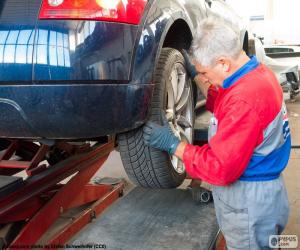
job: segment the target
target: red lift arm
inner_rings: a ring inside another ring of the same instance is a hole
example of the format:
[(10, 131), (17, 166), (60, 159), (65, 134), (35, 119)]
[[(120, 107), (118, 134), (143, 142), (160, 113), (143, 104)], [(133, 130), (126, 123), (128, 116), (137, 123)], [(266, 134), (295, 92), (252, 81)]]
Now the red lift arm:
[[(66, 153), (65, 159), (53, 165), (43, 163), (47, 154), (54, 148), (44, 145), (40, 146), (32, 142), (16, 141), (11, 142), (0, 159), (0, 175), (8, 179), (12, 175), (25, 170), (28, 176), (25, 180), (14, 182), (17, 184), (17, 188), (0, 191), (0, 242), (2, 229), (2, 244), (7, 246), (10, 249), (24, 249), (24, 245), (32, 246), (38, 243), (41, 238), (45, 239), (44, 235), (65, 212), (73, 208), (88, 205), (66, 225), (57, 232), (51, 232), (51, 238), (42, 243), (46, 245), (55, 244), (63, 244), (119, 197), (120, 197), (123, 191), (124, 183), (121, 182), (115, 185), (103, 185), (89, 184), (90, 180), (104, 163), (110, 153), (114, 148), (114, 141), (111, 140), (104, 144), (92, 146), (87, 145), (75, 146), (65, 143), (60, 143), (55, 146)], [(11, 160), (12, 156), (19, 151), (25, 149), (34, 155), (31, 160)], [(11, 225), (22, 222), (17, 234), (16, 228)], [(64, 184), (60, 183), (67, 178), (70, 179)], [(6, 229), (13, 228), (13, 232)]]

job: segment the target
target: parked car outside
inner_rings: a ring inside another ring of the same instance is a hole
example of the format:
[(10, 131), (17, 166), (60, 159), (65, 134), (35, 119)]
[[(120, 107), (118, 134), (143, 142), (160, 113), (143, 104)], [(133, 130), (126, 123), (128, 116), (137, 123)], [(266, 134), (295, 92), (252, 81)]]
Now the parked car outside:
[[(144, 187), (157, 188), (178, 187), (185, 178), (184, 164), (175, 157), (145, 146), (142, 137), (142, 126), (148, 119), (161, 123), (162, 116), (166, 116), (171, 127), (178, 137), (189, 142), (193, 142), (194, 109), (197, 98), (196, 88), (186, 74), (183, 57), (180, 51), (189, 48), (199, 21), (209, 16), (214, 16), (238, 24), (240, 19), (222, 0), (129, 0), (125, 1), (117, 0), (1, 0), (0, 8), (0, 137), (33, 140), (95, 141), (104, 136), (117, 135), (119, 148), (124, 167), (128, 175), (135, 183)], [(240, 33), (244, 49), (247, 50), (248, 40), (248, 32), (243, 28)]]

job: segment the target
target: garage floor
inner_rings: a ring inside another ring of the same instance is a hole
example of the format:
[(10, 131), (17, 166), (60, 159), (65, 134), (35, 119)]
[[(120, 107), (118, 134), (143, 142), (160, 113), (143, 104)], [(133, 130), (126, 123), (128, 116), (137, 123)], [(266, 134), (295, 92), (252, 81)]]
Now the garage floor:
[[(291, 211), (290, 212), (290, 216), (288, 224), (286, 229), (284, 233), (287, 234), (294, 234), (298, 235), (298, 242), (300, 239), (300, 149), (292, 149), (290, 160), (288, 166), (284, 172), (284, 175), (289, 197), (290, 207)], [(300, 145), (300, 97), (298, 96), (295, 103), (287, 102), (287, 106), (289, 115), (290, 125), (292, 136), (292, 145)], [(299, 248), (300, 250), (300, 243)]]
[[(290, 212), (290, 216), (288, 224), (284, 234), (290, 234), (297, 235), (300, 242), (300, 149), (294, 149), (293, 148), (288, 166), (284, 172), (284, 175), (289, 197), (291, 211)], [(121, 163), (120, 156), (118, 152), (114, 151), (110, 156), (108, 160), (103, 167), (99, 172), (99, 176), (103, 176), (122, 177), (128, 180), (128, 183), (125, 189), (125, 194), (129, 192), (134, 186), (129, 181), (124, 171)], [(293, 145), (300, 145), (300, 97), (298, 97), (295, 102), (286, 101), (289, 115), (291, 132), (292, 132), (292, 141)], [(208, 120), (206, 115), (201, 118), (201, 122)], [(181, 187), (188, 185), (186, 181)], [(299, 248), (300, 250), (300, 243)]]

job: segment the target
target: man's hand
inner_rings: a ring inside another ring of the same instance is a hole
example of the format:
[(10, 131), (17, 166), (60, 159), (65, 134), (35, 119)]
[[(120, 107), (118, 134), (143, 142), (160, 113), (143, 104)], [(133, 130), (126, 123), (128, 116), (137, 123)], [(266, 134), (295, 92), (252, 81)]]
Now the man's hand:
[(207, 97), (208, 90), (211, 84), (204, 76), (197, 71), (195, 65), (190, 61), (188, 53), (187, 54), (186, 50), (182, 50), (181, 52), (185, 60), (185, 67), (187, 71), (188, 74), (196, 84), (199, 88), (203, 95), (204, 95), (206, 99)]
[(198, 74), (198, 73), (196, 69), (194, 64), (192, 63), (186, 50), (183, 50), (181, 51), (183, 56), (185, 60), (185, 65), (186, 63), (185, 67), (189, 76), (190, 76), (193, 81)]
[(173, 133), (168, 123), (168, 121), (164, 120), (164, 122), (163, 126), (157, 124), (150, 121), (145, 124), (143, 131), (143, 135), (145, 144), (147, 145), (163, 151), (167, 151), (169, 154), (173, 155), (175, 152), (180, 142), (179, 138), (176, 137)]

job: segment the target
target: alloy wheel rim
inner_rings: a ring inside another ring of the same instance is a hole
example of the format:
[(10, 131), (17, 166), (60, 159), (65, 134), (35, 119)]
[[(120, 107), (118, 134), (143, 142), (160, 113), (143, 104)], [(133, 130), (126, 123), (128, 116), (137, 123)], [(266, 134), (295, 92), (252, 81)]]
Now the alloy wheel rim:
[[(192, 143), (193, 133), (193, 116), (192, 114), (193, 110), (192, 91), (190, 81), (186, 73), (184, 66), (180, 63), (176, 63), (173, 67), (170, 75), (166, 85), (167, 94), (166, 113), (166, 117), (173, 132), (179, 139), (188, 143)], [(185, 167), (182, 161), (175, 156), (170, 156), (171, 163), (173, 167), (177, 173), (181, 174), (185, 172)]]

